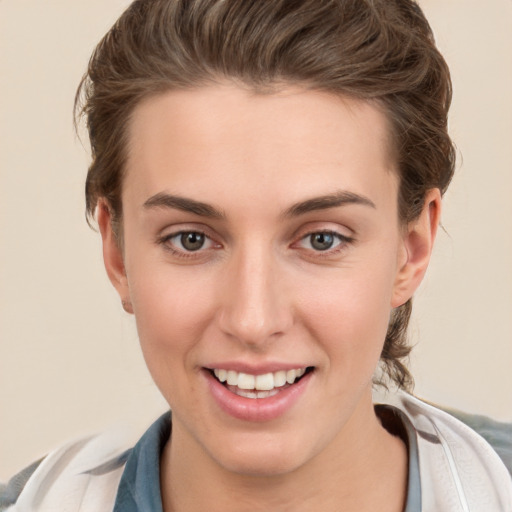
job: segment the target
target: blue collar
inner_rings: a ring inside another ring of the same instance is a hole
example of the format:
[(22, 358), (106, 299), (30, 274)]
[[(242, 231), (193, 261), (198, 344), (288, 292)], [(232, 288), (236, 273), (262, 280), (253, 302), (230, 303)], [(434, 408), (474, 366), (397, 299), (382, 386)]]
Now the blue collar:
[[(124, 471), (119, 485), (113, 512), (163, 512), (160, 488), (160, 458), (165, 445), (171, 433), (171, 415), (170, 411), (160, 417), (146, 432), (131, 451), (128, 457)], [(409, 474), (406, 512), (421, 512), (421, 491), (416, 433), (414, 428), (406, 416), (397, 408), (390, 406), (377, 406), (376, 410), (385, 427), (392, 431), (385, 423), (382, 408), (393, 412), (396, 420), (393, 430), (401, 430), (403, 435), (407, 437), (409, 457)]]
[(170, 411), (160, 417), (146, 432), (134, 447), (129, 456), (119, 485), (113, 512), (163, 512), (160, 488), (160, 456), (171, 432), (171, 415)]

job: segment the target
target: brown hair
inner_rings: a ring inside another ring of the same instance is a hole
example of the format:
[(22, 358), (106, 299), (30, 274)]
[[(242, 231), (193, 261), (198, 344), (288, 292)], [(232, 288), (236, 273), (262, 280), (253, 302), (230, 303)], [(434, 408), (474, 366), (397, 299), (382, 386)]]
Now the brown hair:
[[(122, 216), (121, 190), (127, 146), (127, 129), (134, 107), (144, 98), (173, 89), (198, 87), (227, 79), (250, 86), (257, 91), (268, 91), (287, 83), (299, 84), (307, 88), (373, 101), (384, 109), (391, 126), (391, 140), (400, 178), (399, 199), (399, 219), (405, 224), (420, 215), (427, 190), (437, 187), (444, 193), (452, 177), (455, 159), (453, 145), (447, 131), (447, 115), (451, 99), (451, 85), (448, 67), (436, 47), (430, 27), (418, 5), (412, 0), (138, 0), (132, 3), (98, 45), (78, 90), (75, 107), (77, 116), (86, 115), (92, 151), (92, 160), (86, 182), (86, 205), (88, 220), (92, 219), (99, 198), (105, 198), (111, 209), (116, 230), (120, 231)], [(412, 306), (410, 301), (392, 312), (381, 359), (385, 374), (400, 387), (411, 388), (413, 380), (402, 359), (409, 355), (406, 332)]]

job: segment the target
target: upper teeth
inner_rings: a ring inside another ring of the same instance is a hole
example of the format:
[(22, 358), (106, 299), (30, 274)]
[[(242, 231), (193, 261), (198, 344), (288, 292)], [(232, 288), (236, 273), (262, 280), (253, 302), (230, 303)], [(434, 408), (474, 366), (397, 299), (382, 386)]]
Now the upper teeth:
[(283, 386), (287, 383), (292, 384), (296, 378), (300, 377), (305, 374), (306, 368), (299, 368), (286, 371), (285, 370), (259, 375), (253, 375), (235, 371), (222, 369), (214, 369), (214, 373), (218, 380), (232, 386), (236, 386), (241, 389), (250, 390), (254, 389), (264, 391)]

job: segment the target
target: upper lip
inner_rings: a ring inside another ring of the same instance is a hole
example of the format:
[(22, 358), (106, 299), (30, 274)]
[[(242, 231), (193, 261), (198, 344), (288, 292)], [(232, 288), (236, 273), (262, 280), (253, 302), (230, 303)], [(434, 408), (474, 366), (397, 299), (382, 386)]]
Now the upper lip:
[(221, 369), (254, 375), (260, 375), (268, 373), (273, 373), (279, 371), (285, 371), (311, 367), (311, 365), (300, 363), (268, 362), (264, 364), (254, 364), (243, 362), (235, 362), (233, 361), (229, 362), (221, 362), (210, 364), (203, 367), (209, 370)]

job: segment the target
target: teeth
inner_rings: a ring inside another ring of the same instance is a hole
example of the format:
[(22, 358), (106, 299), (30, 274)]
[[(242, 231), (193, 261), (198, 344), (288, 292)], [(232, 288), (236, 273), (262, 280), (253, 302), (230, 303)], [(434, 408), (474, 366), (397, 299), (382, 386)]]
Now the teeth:
[(274, 386), (277, 387), (281, 387), (285, 385), (287, 381), (286, 380), (286, 371), (278, 371), (273, 374), (274, 376)]
[(279, 391), (275, 389), (273, 390), (266, 391), (262, 391), (250, 390), (252, 391), (237, 389), (236, 394), (243, 397), (248, 398), (254, 399), (259, 398), (268, 398), (268, 397), (276, 395)]
[(274, 382), (274, 377), (272, 373), (269, 373), (265, 374), (256, 376), (255, 381), (255, 389), (264, 391), (265, 390), (271, 390), (275, 387)]
[(238, 386), (238, 373), (234, 371), (227, 371), (227, 381), (228, 385)]
[(253, 375), (243, 373), (239, 373), (238, 376), (238, 384), (237, 384), (240, 389), (250, 390), (255, 389), (255, 376)]
[(288, 370), (286, 374), (286, 379), (289, 384), (292, 384), (295, 380), (297, 376), (297, 374), (296, 370)]
[(225, 382), (227, 379), (227, 371), (223, 369), (215, 369), (214, 372), (215, 376), (217, 377), (220, 382)]
[[(286, 371), (279, 371), (272, 373), (268, 373), (257, 376), (236, 371), (220, 369), (214, 369), (214, 374), (220, 382), (225, 382), (230, 386), (234, 386), (239, 388), (239, 390), (246, 390), (246, 392), (237, 393), (242, 396), (246, 396), (250, 398), (264, 398), (273, 394), (267, 394), (276, 388), (283, 387), (286, 383), (293, 384), (295, 380), (305, 374), (307, 368), (299, 368)], [(259, 393), (249, 392), (256, 389)]]

